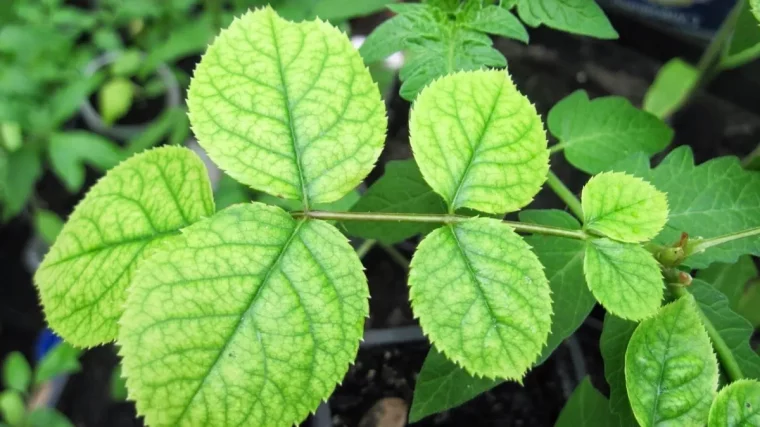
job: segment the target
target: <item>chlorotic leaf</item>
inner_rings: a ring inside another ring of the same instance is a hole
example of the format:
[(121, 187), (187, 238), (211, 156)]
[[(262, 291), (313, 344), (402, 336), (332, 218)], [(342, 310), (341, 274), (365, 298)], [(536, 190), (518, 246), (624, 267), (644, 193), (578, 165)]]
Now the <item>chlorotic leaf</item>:
[[(635, 171), (624, 168), (619, 169), (639, 176), (667, 194), (670, 213), (665, 227), (655, 240), (658, 243), (670, 245), (679, 240), (684, 231), (692, 238), (709, 238), (738, 232), (760, 226), (760, 172), (744, 170), (736, 157), (729, 156), (715, 158), (696, 166), (690, 147), (679, 147), (671, 152), (655, 169), (637, 166)], [(690, 255), (684, 263), (693, 268), (704, 268), (713, 262), (734, 263), (742, 254), (760, 256), (760, 239), (750, 237), (736, 240), (712, 247), (701, 253)]]
[(488, 213), (503, 213), (517, 210), (530, 202), (545, 181), (548, 169), (547, 141), (542, 122), (534, 107), (526, 97), (519, 92), (505, 71), (481, 70), (448, 75), (434, 82), (421, 93), (414, 104), (410, 120), (411, 145), (423, 176), (433, 189), (442, 196), (452, 210), (465, 207)]
[(704, 425), (707, 420), (709, 408), (717, 390), (718, 382), (718, 364), (709, 338), (700, 318), (694, 299), (690, 296), (686, 296), (661, 308), (657, 315), (640, 323), (629, 342), (625, 359), (625, 374), (627, 389), (633, 411), (639, 423), (644, 427), (664, 425)]
[(670, 144), (674, 132), (663, 122), (652, 114), (635, 108), (627, 99), (620, 97), (606, 97), (590, 100), (585, 91), (576, 91), (556, 104), (549, 113), (547, 121), (550, 132), (557, 137), (564, 148), (565, 157), (575, 167), (589, 174), (594, 174), (608, 170), (610, 165), (627, 158), (634, 153), (643, 152), (651, 156), (661, 151)]
[(581, 197), (585, 228), (604, 235), (618, 241), (629, 242), (641, 242), (653, 239), (663, 228), (667, 220), (668, 215), (667, 196), (645, 181), (633, 176), (617, 172), (610, 172), (597, 175), (591, 178), (583, 189)]
[(138, 412), (146, 417), (146, 423), (154, 427), (182, 425), (197, 426), (285, 426), (297, 424), (329, 396), (356, 356), (365, 318), (368, 314), (368, 289), (359, 258), (344, 236), (331, 225), (319, 220), (296, 220), (280, 208), (255, 203), (232, 206), (184, 230), (182, 236), (169, 241), (140, 268), (130, 290), (119, 339), (130, 398), (136, 400)]
[(646, 92), (643, 103), (643, 109), (661, 118), (669, 116), (679, 109), (686, 100), (686, 97), (696, 82), (698, 75), (697, 68), (679, 58), (673, 58), (661, 67), (652, 84)]
[(736, 263), (714, 263), (705, 269), (698, 271), (695, 277), (709, 284), (714, 288), (724, 294), (728, 301), (730, 310), (737, 310), (740, 301), (749, 281), (758, 276), (758, 270), (752, 257), (746, 255), (740, 257)]
[(108, 172), (88, 193), (69, 218), (35, 275), (46, 317), (50, 326), (67, 341), (76, 346), (93, 346), (113, 340), (117, 334), (117, 322), (123, 311), (127, 288), (137, 267), (154, 247), (202, 217), (212, 215), (214, 210), (211, 188), (203, 162), (191, 150), (175, 147), (162, 147), (134, 156)]
[(609, 312), (619, 317), (630, 320), (641, 320), (656, 313), (663, 298), (664, 287), (659, 267), (653, 255), (639, 245), (615, 242), (605, 238), (591, 240), (587, 243), (584, 262), (584, 271), (589, 288), (594, 296)]
[[(526, 242), (530, 245), (544, 267), (546, 276), (549, 281), (553, 299), (563, 303), (554, 305), (551, 329), (547, 342), (539, 359), (539, 363), (545, 361), (560, 344), (577, 330), (589, 314), (596, 302), (587, 285), (583, 271), (583, 265), (585, 246), (582, 241), (560, 237), (536, 234), (524, 238)], [(580, 224), (567, 212), (556, 210), (525, 210), (520, 212), (520, 221), (575, 230), (580, 230)]]
[(617, 424), (617, 420), (611, 412), (609, 407), (607, 398), (598, 391), (591, 383), (589, 377), (585, 377), (573, 392), (568, 401), (563, 408), (554, 427), (569, 427), (590, 426), (594, 425), (601, 426), (612, 426)]
[(414, 423), (426, 417), (458, 406), (501, 383), (501, 381), (487, 378), (475, 377), (448, 359), (433, 346), (427, 356), (419, 373), (414, 390), (414, 394), (409, 416), (409, 422)]
[(537, 358), (546, 341), (551, 321), (551, 303), (550, 290), (540, 262), (527, 245), (509, 226), (497, 220), (485, 218), (474, 218), (455, 224), (447, 225), (432, 232), (420, 243), (411, 264), (409, 283), (413, 310), (432, 343), (450, 359), (461, 365), (472, 375), (487, 377), (520, 380)]
[[(441, 214), (446, 212), (446, 206), (441, 197), (431, 189), (425, 181), (413, 159), (399, 161), (391, 161), (386, 164), (384, 175), (370, 186), (360, 199), (352, 208), (352, 212), (380, 212)], [(368, 239), (376, 239), (387, 244), (397, 243), (417, 234), (430, 232), (434, 229), (435, 225), (416, 222), (396, 223), (373, 221), (349, 221), (344, 223), (347, 232), (352, 235)]]
[(551, 28), (572, 33), (590, 36), (602, 39), (618, 39), (618, 34), (614, 29), (602, 10), (594, 0), (519, 0), (517, 3), (519, 16), (527, 24), (534, 27), (543, 24)]
[(607, 312), (604, 318), (602, 334), (600, 340), (600, 348), (604, 363), (605, 378), (610, 387), (610, 409), (619, 416), (630, 419), (634, 418), (626, 389), (625, 376), (625, 354), (631, 337), (637, 327), (637, 323), (617, 317)]
[(726, 296), (702, 280), (694, 280), (688, 290), (694, 297), (705, 316), (713, 325), (728, 347), (745, 377), (760, 380), (760, 355), (753, 350), (750, 342), (754, 329), (750, 322), (730, 308)]
[(743, 379), (732, 383), (720, 390), (711, 407), (709, 413), (708, 427), (748, 427), (760, 425), (760, 381)]
[(189, 89), (188, 102), (192, 126), (197, 138), (212, 160), (236, 180), (278, 197), (302, 200), (308, 206), (314, 203), (335, 201), (357, 186), (372, 168), (380, 153), (385, 139), (386, 118), (380, 94), (361, 58), (345, 35), (335, 28), (320, 20), (296, 23), (283, 20), (269, 7), (244, 14), (218, 36), (198, 65)]

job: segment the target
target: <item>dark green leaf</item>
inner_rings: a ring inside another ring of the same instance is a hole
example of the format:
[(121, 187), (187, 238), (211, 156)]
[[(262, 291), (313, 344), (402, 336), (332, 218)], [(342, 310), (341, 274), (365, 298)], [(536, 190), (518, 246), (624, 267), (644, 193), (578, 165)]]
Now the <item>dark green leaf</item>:
[(490, 5), (475, 13), (470, 22), (465, 23), (466, 27), (485, 33), (494, 34), (522, 41), (528, 43), (529, 37), (526, 29), (514, 15), (504, 8), (494, 5)]
[(614, 29), (602, 10), (593, 0), (520, 0), (517, 2), (519, 16), (527, 24), (534, 27), (543, 24), (551, 28), (572, 33), (590, 36), (603, 39), (618, 39), (618, 34)]
[(760, 26), (750, 10), (749, 2), (741, 0), (741, 9), (727, 48), (721, 61), (723, 67), (734, 68), (745, 64), (757, 58), (760, 54)]
[(414, 423), (430, 415), (456, 407), (466, 402), (501, 383), (501, 381), (484, 378), (473, 377), (463, 369), (448, 359), (441, 353), (432, 347), (426, 358), (417, 380), (412, 405), (409, 416), (409, 422)]
[(247, 187), (224, 174), (219, 181), (216, 190), (214, 191), (214, 195), (217, 211), (220, 211), (233, 204), (249, 202), (252, 198), (251, 194)]
[(70, 84), (52, 94), (52, 97), (50, 101), (52, 114), (51, 116), (52, 122), (50, 126), (51, 130), (56, 128), (65, 122), (78, 110), (80, 106), (95, 89), (99, 87), (104, 79), (104, 74), (100, 73), (93, 74), (95, 75), (80, 78), (75, 80)]
[(35, 230), (43, 239), (48, 245), (52, 245), (63, 227), (63, 220), (56, 214), (54, 212), (42, 209), (38, 209), (35, 211), (34, 222)]
[(28, 427), (74, 427), (74, 425), (61, 413), (51, 408), (38, 408), (29, 413), (27, 421), (29, 425)]
[(80, 370), (81, 366), (78, 359), (80, 351), (63, 341), (47, 353), (40, 361), (35, 369), (34, 378), (34, 384), (39, 385), (52, 379), (57, 376), (76, 372)]
[(743, 373), (747, 378), (760, 379), (760, 356), (751, 349), (749, 341), (753, 333), (753, 327), (747, 320), (729, 308), (728, 301), (724, 295), (707, 283), (700, 280), (694, 280), (688, 290), (695, 298), (704, 315), (708, 318), (730, 349)]
[(624, 368), (625, 362), (625, 353), (631, 337), (638, 323), (621, 319), (608, 313), (605, 317), (600, 342), (600, 348), (604, 362), (605, 377), (610, 387), (610, 409), (622, 418), (633, 420), (633, 415), (626, 389)]
[(6, 220), (16, 215), (22, 210), (33, 193), (35, 184), (42, 172), (40, 159), (35, 151), (26, 147), (8, 155), (7, 175), (3, 211), (3, 219)]
[(84, 183), (85, 173), (85, 164), (92, 166), (103, 172), (119, 163), (124, 158), (119, 148), (116, 144), (96, 134), (83, 131), (69, 131), (71, 132), (56, 133), (51, 136), (49, 148), (49, 155), (53, 171), (63, 182), (68, 190), (73, 193), (79, 191)]
[(730, 309), (736, 311), (742, 295), (749, 280), (758, 276), (758, 271), (751, 256), (741, 256), (735, 264), (716, 263), (712, 264), (707, 268), (698, 272), (695, 277), (710, 284), (716, 289), (723, 293), (727, 297)]
[[(394, 161), (387, 163), (384, 175), (371, 186), (351, 210), (356, 212), (432, 213), (446, 213), (446, 207), (441, 197), (430, 188), (423, 178), (414, 160), (410, 159), (401, 161)], [(349, 234), (368, 239), (376, 239), (384, 243), (391, 244), (402, 241), (417, 234), (424, 234), (436, 228), (436, 224), (412, 223), (396, 223), (372, 221), (349, 221), (344, 223), (345, 228)]]
[(594, 425), (599, 426), (613, 426), (618, 422), (617, 418), (610, 412), (608, 401), (591, 383), (589, 377), (585, 377), (581, 383), (577, 386), (570, 398), (563, 408), (557, 421), (554, 427), (571, 427), (590, 426)]

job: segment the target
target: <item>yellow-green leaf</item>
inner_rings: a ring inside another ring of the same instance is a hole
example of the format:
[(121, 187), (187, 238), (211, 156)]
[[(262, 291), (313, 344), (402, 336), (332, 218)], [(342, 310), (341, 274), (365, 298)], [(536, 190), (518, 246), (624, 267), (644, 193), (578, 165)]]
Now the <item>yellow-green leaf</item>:
[(693, 426), (704, 425), (707, 421), (709, 408), (716, 394), (718, 383), (718, 364), (709, 338), (700, 318), (694, 299), (688, 295), (662, 308), (655, 317), (643, 321), (633, 333), (626, 352), (625, 363), (626, 385), (634, 415), (642, 427), (674, 425)]
[(547, 140), (542, 121), (530, 101), (518, 91), (507, 72), (502, 70), (479, 70), (448, 75), (434, 82), (424, 90), (415, 101), (410, 120), (411, 143), (415, 158), (426, 181), (448, 204), (451, 210), (466, 207), (484, 212), (500, 214), (517, 210), (530, 202), (545, 181), (548, 169)]
[(708, 427), (750, 427), (760, 425), (760, 381), (743, 379), (732, 383), (720, 390), (710, 409), (709, 416)]
[(584, 262), (584, 271), (589, 288), (594, 296), (609, 312), (623, 319), (640, 320), (650, 316), (657, 312), (663, 297), (664, 287), (659, 267), (651, 253), (636, 244), (620, 243), (604, 238), (591, 240), (587, 243)]
[(34, 276), (49, 325), (68, 342), (80, 347), (93, 346), (113, 340), (117, 334), (117, 321), (123, 312), (127, 287), (136, 269), (153, 247), (199, 219), (214, 214), (213, 198), (205, 166), (198, 156), (186, 148), (165, 147), (144, 152), (129, 159), (110, 171), (90, 190), (71, 215)]
[(668, 213), (667, 196), (642, 179), (622, 173), (612, 172), (597, 175), (591, 178), (584, 188), (582, 194), (582, 204), (585, 228), (604, 235), (615, 240), (625, 242), (640, 242), (653, 239), (662, 229), (667, 221)]
[(140, 268), (132, 283), (119, 339), (129, 394), (149, 426), (289, 426), (299, 423), (325, 399), (344, 376), (357, 351), (368, 309), (368, 291), (360, 260), (343, 235), (329, 223), (317, 220), (296, 220), (280, 208), (255, 203), (232, 206), (184, 230), (181, 236), (168, 242)]
[(497, 220), (485, 218), (476, 218), (442, 227), (429, 234), (419, 246), (412, 261), (409, 282), (413, 310), (425, 332), (438, 349), (473, 375), (486, 377), (520, 380), (537, 359), (547, 339), (551, 321), (551, 302), (550, 289), (541, 264), (528, 245), (508, 226)]
[(371, 170), (379, 155), (385, 139), (386, 118), (380, 94), (361, 58), (346, 36), (333, 26), (319, 20), (295, 23), (280, 18), (270, 7), (246, 13), (220, 34), (206, 52), (196, 70), (189, 89), (188, 102), (192, 127), (199, 141), (214, 162), (236, 180), (278, 197), (300, 200), (306, 205), (337, 200), (354, 188)]

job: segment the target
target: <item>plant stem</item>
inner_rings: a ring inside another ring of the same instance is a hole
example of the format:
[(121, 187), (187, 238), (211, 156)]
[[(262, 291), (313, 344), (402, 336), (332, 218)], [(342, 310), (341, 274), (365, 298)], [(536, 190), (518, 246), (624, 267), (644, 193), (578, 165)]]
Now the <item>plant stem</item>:
[(738, 232), (715, 237), (706, 239), (695, 240), (694, 246), (688, 247), (687, 254), (688, 255), (699, 253), (711, 247), (712, 247), (735, 240), (752, 236), (760, 235), (760, 227), (756, 227)]
[[(730, 348), (712, 323), (697, 304), (697, 310), (710, 339), (723, 367), (733, 382), (745, 377)], [(671, 286), (670, 289), (677, 298), (681, 298), (689, 293), (683, 286)]]
[[(299, 211), (291, 213), (294, 217), (299, 218), (307, 217), (316, 219), (342, 221), (373, 221), (396, 222), (414, 222), (448, 224), (452, 224), (467, 221), (473, 217), (451, 214), (419, 214), (372, 212), (341, 212), (319, 211)], [(586, 240), (589, 236), (581, 230), (573, 230), (556, 227), (546, 226), (513, 221), (501, 221), (518, 232), (536, 234), (543, 234), (582, 240)]]
[(582, 220), (583, 216), (582, 206), (580, 201), (576, 195), (560, 180), (558, 176), (549, 170), (547, 178), (547, 184), (568, 207), (575, 216)]
[(356, 250), (357, 255), (361, 259), (363, 259), (370, 250), (376, 245), (377, 241), (373, 239), (366, 239)]

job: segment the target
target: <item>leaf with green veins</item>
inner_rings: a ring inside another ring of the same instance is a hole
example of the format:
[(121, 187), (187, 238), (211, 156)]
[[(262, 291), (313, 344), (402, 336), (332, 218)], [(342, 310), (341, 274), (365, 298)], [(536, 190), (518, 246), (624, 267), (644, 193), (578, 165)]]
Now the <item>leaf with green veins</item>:
[(551, 28), (577, 34), (590, 36), (602, 39), (618, 39), (618, 34), (614, 29), (602, 10), (593, 0), (518, 0), (517, 4), (519, 16), (525, 23), (533, 27), (543, 24)]
[(49, 325), (68, 342), (80, 347), (93, 346), (113, 340), (117, 334), (117, 322), (122, 312), (128, 286), (135, 271), (155, 246), (177, 234), (178, 230), (214, 213), (214, 208), (211, 188), (203, 162), (191, 150), (175, 147), (165, 147), (146, 151), (133, 157), (111, 170), (91, 189), (75, 209), (34, 276)]
[(452, 210), (466, 207), (489, 213), (500, 214), (517, 210), (530, 202), (544, 183), (548, 170), (547, 140), (540, 117), (528, 99), (519, 92), (505, 71), (481, 70), (470, 72), (461, 72), (441, 78), (425, 89), (415, 102), (410, 119), (410, 142), (422, 174), (430, 186), (441, 195)]
[[(591, 311), (596, 301), (587, 286), (583, 271), (583, 265), (585, 245), (582, 241), (560, 237), (535, 234), (524, 238), (545, 268), (545, 273), (550, 285), (553, 300), (563, 302), (554, 305), (551, 332), (537, 364), (543, 363), (562, 342), (577, 330)], [(524, 222), (576, 230), (580, 230), (580, 224), (567, 212), (556, 210), (527, 210), (520, 212), (519, 219)]]
[(470, 22), (465, 23), (465, 27), (485, 33), (494, 34), (528, 43), (529, 37), (527, 31), (520, 21), (511, 13), (507, 9), (494, 5), (489, 5), (474, 14)]
[[(280, 208), (255, 203), (233, 206), (184, 230), (181, 238), (171, 239), (140, 268), (132, 284), (119, 338), (130, 398), (135, 399), (139, 413), (145, 415), (147, 424), (155, 427), (177, 425), (291, 425), (299, 422), (328, 397), (355, 358), (368, 310), (368, 290), (360, 260), (345, 238), (332, 226), (320, 220), (295, 220)], [(183, 339), (173, 339), (179, 333)]]
[(610, 411), (607, 398), (598, 391), (592, 384), (589, 377), (587, 375), (576, 388), (563, 408), (554, 427), (569, 427), (590, 426), (594, 425), (603, 426), (612, 426), (617, 424), (617, 419)]
[(85, 181), (85, 164), (91, 165), (103, 172), (115, 166), (124, 158), (117, 145), (105, 138), (93, 133), (84, 131), (55, 132), (50, 138), (48, 153), (53, 171), (61, 179), (68, 191), (74, 193), (80, 190)]
[(625, 354), (631, 337), (637, 327), (637, 323), (617, 317), (607, 312), (604, 318), (603, 328), (599, 345), (604, 362), (605, 377), (610, 387), (610, 407), (612, 412), (623, 418), (632, 419), (634, 418), (626, 389), (625, 376)]
[(126, 114), (131, 108), (134, 95), (134, 88), (133, 84), (128, 78), (120, 77), (114, 77), (103, 86), (98, 93), (98, 99), (99, 111), (103, 121), (107, 125), (112, 125)]
[(430, 233), (420, 244), (412, 260), (409, 278), (410, 296), (414, 313), (433, 344), (449, 358), (465, 368), (470, 374), (487, 377), (520, 380), (536, 360), (545, 344), (551, 321), (551, 302), (550, 289), (538, 258), (531, 251), (529, 246), (507, 225), (497, 220), (486, 218), (474, 218), (459, 223), (444, 226)]
[[(639, 176), (667, 194), (670, 212), (668, 223), (655, 240), (658, 243), (670, 245), (679, 240), (682, 232), (688, 233), (691, 238), (709, 238), (738, 232), (760, 226), (760, 173), (743, 169), (738, 159), (730, 156), (715, 158), (696, 166), (691, 149), (685, 145), (674, 150), (654, 169), (638, 167), (636, 171), (626, 170)], [(760, 256), (760, 238), (743, 238), (709, 248), (705, 252), (691, 255), (684, 263), (693, 268), (704, 268), (713, 262), (734, 263), (742, 255), (748, 254)], [(627, 169), (621, 165), (620, 170)]]
[(661, 308), (657, 315), (640, 323), (630, 340), (625, 357), (625, 374), (627, 389), (633, 411), (639, 423), (644, 427), (664, 425), (703, 425), (707, 420), (710, 405), (716, 393), (718, 384), (718, 364), (709, 338), (700, 318), (694, 299), (688, 295)]
[(501, 383), (503, 381), (486, 378), (474, 377), (448, 359), (434, 347), (431, 347), (417, 378), (413, 399), (409, 415), (409, 422), (414, 423), (426, 417), (458, 406)]
[[(446, 212), (446, 205), (439, 195), (428, 186), (413, 159), (399, 161), (391, 161), (386, 164), (384, 175), (371, 186), (350, 210), (354, 212), (386, 212), (428, 214), (441, 214)], [(349, 234), (367, 239), (375, 239), (387, 244), (393, 244), (404, 240), (417, 234), (425, 234), (436, 228), (436, 224), (430, 224), (409, 222), (389, 223), (373, 221), (348, 221), (343, 224)]]
[(575, 167), (590, 174), (594, 174), (607, 170), (610, 165), (627, 158), (633, 153), (644, 152), (651, 156), (665, 149), (672, 140), (673, 132), (665, 123), (652, 114), (635, 108), (627, 99), (620, 97), (606, 97), (590, 100), (585, 91), (580, 90), (573, 93), (556, 104), (549, 113), (547, 120), (549, 130), (560, 142), (564, 149), (566, 159)]
[(760, 383), (756, 380), (741, 379), (721, 389), (711, 407), (709, 412), (708, 427), (748, 427), (760, 425)]
[(656, 313), (663, 298), (664, 286), (659, 266), (652, 254), (638, 244), (622, 243), (603, 238), (587, 241), (583, 268), (589, 289), (607, 311), (619, 317), (630, 320), (639, 320), (644, 319)]
[(694, 297), (699, 307), (707, 318), (711, 322), (730, 350), (742, 372), (746, 377), (760, 380), (760, 355), (754, 352), (750, 344), (754, 329), (748, 320), (739, 315), (729, 307), (727, 298), (717, 290), (707, 283), (700, 280), (694, 280), (688, 290)]
[(741, 256), (735, 264), (715, 263), (711, 264), (708, 268), (698, 271), (695, 277), (707, 283), (725, 295), (728, 300), (730, 310), (736, 311), (743, 293), (748, 282), (752, 279), (758, 277), (758, 271), (751, 256)]
[(338, 200), (357, 186), (372, 168), (382, 149), (385, 137), (386, 119), (382, 100), (376, 85), (346, 35), (322, 21), (295, 23), (281, 19), (270, 7), (247, 13), (221, 33), (208, 49), (197, 68), (189, 89), (188, 102), (193, 129), (200, 143), (214, 161), (233, 178), (254, 188), (282, 198), (303, 200), (307, 206)]
[(670, 116), (682, 106), (693, 86), (697, 82), (698, 73), (695, 67), (679, 58), (673, 58), (660, 68), (656, 76), (654, 81), (645, 94), (643, 102), (643, 109), (661, 118)]
[(619, 172), (608, 172), (599, 174), (591, 178), (583, 189), (581, 197), (585, 228), (619, 241), (632, 243), (651, 240), (662, 230), (667, 220), (668, 214), (667, 196), (642, 179)]

